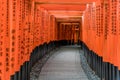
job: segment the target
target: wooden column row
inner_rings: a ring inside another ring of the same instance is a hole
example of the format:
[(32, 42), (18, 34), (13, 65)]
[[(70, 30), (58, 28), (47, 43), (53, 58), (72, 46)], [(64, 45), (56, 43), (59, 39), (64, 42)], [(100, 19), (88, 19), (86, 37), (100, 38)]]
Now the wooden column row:
[(92, 4), (88, 4), (85, 12), (83, 16), (83, 22), (82, 26), (83, 24), (82, 31), (82, 41), (88, 46), (90, 50), (94, 51), (98, 56), (102, 57), (104, 62), (108, 62), (113, 65), (118, 67), (120, 71), (120, 58), (118, 58), (120, 55), (119, 46), (120, 44), (119, 45), (120, 40), (119, 36), (120, 31), (119, 27), (120, 9), (120, 1), (118, 0), (98, 0), (98, 2)]
[(56, 20), (54, 16), (49, 15), (49, 13), (43, 8), (35, 4), (34, 0), (1, 0), (0, 3), (0, 80), (10, 80), (10, 76), (15, 74), (15, 72), (19, 71), (21, 66), (23, 65), (23, 63), (30, 60), (30, 56), (35, 47), (41, 45), (45, 43), (50, 43), (48, 42), (57, 40), (56, 37), (56, 29), (55, 24)]

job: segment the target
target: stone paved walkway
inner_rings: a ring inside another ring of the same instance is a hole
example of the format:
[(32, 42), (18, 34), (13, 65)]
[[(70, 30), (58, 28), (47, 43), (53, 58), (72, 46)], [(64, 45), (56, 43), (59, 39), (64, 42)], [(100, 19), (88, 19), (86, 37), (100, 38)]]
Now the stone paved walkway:
[(37, 80), (88, 80), (88, 79), (85, 73), (84, 72), (84, 71), (81, 66), (80, 61), (80, 57), (79, 50), (80, 48), (72, 46), (67, 46), (65, 47), (61, 47), (58, 51), (54, 53), (46, 63), (42, 69), (41, 73), (39, 75), (39, 79)]

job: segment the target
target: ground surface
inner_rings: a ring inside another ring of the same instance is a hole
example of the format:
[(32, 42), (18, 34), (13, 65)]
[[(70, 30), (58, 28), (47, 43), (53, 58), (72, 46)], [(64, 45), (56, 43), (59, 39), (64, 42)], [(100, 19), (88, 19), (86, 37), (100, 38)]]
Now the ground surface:
[(88, 79), (81, 66), (80, 59), (80, 55), (79, 50), (80, 48), (72, 46), (65, 46), (67, 47), (62, 47), (51, 56), (42, 69), (41, 73), (39, 75), (39, 79), (37, 80), (88, 80)]

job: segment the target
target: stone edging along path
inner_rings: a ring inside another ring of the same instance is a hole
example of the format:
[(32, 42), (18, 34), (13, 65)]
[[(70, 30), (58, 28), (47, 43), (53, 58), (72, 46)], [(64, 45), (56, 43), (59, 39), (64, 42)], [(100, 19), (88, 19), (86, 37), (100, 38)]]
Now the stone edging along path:
[(58, 49), (57, 47), (56, 49), (55, 49), (47, 54), (41, 59), (37, 62), (36, 63), (32, 68), (31, 72), (30, 73), (30, 80), (38, 80), (38, 78), (42, 68), (47, 61)]
[(86, 58), (84, 57), (84, 53), (81, 49), (80, 52), (81, 65), (84, 71), (88, 77), (89, 80), (100, 80), (100, 79), (90, 67), (87, 62)]

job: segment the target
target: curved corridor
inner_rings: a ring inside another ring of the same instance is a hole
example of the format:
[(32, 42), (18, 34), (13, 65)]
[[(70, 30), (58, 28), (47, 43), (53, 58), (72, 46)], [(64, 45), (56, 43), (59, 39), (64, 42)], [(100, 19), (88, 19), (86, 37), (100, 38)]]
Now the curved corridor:
[(66, 47), (61, 47), (59, 50), (54, 53), (46, 63), (42, 69), (42, 70), (39, 76), (39, 80), (88, 80), (88, 79), (81, 66), (80, 62), (80, 58), (79, 49), (80, 49), (79, 47), (69, 46), (64, 46)]

